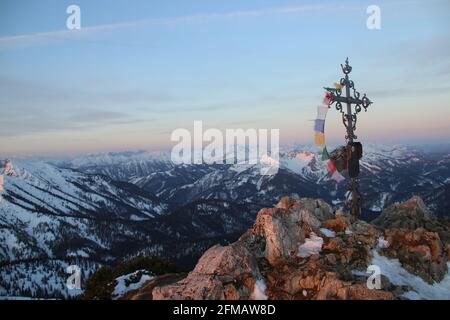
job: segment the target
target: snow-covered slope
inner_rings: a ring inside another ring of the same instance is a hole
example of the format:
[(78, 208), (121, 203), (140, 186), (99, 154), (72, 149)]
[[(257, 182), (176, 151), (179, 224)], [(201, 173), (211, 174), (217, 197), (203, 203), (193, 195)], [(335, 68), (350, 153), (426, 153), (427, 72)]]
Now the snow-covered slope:
[[(0, 195), (0, 262), (3, 272), (0, 283), (0, 296), (28, 296), (65, 297), (71, 294), (65, 289), (65, 267), (75, 260), (76, 264), (82, 263), (86, 268), (84, 272), (95, 270), (98, 266), (112, 263), (126, 256), (137, 256), (139, 252), (185, 260), (188, 265), (210, 246), (227, 238), (227, 234), (239, 232), (252, 221), (258, 209), (239, 206), (224, 201), (200, 202), (192, 206), (181, 207), (175, 213), (169, 213), (167, 205), (150, 192), (124, 181), (115, 181), (103, 175), (84, 173), (71, 169), (59, 168), (51, 164), (39, 162), (15, 161), (8, 163), (8, 170), (3, 166), (0, 173), (4, 178), (3, 185), (4, 189)], [(191, 217), (195, 223), (186, 222), (186, 217)], [(210, 220), (204, 220), (201, 216), (211, 216)]]
[[(123, 243), (137, 243), (148, 240), (149, 236), (146, 232), (135, 227), (135, 223), (148, 221), (167, 213), (167, 205), (161, 202), (149, 192), (145, 192), (130, 183), (116, 182), (105, 176), (81, 173), (70, 169), (62, 169), (46, 163), (21, 161), (6, 161), (0, 168), (0, 174), (3, 178), (0, 196), (0, 264), (10, 269), (10, 276), (15, 276), (19, 279), (29, 267), (29, 263), (35, 263), (34, 268), (45, 273), (58, 274), (62, 271), (53, 269), (67, 264), (67, 260), (78, 258), (85, 259), (90, 265), (115, 259), (115, 255), (124, 250)], [(22, 285), (17, 291), (23, 290), (37, 293), (36, 282), (39, 277), (27, 287)], [(50, 294), (60, 295), (62, 291), (54, 292)], [(9, 278), (3, 275), (1, 280), (5, 281)], [(50, 261), (61, 260), (60, 264)], [(60, 282), (53, 287), (63, 286)], [(2, 283), (0, 290), (5, 290)]]
[(62, 161), (56, 161), (53, 163), (59, 167), (75, 168), (86, 173), (102, 174), (116, 180), (129, 181), (134, 178), (144, 177), (155, 172), (163, 170), (169, 170), (174, 167), (170, 160), (170, 153), (166, 152), (155, 152), (139, 151), (137, 152), (120, 152), (100, 154), (96, 154), (78, 157), (70, 160)]
[(167, 208), (149, 193), (145, 195), (133, 193), (129, 186), (115, 182), (104, 176), (87, 174), (68, 169), (62, 169), (43, 162), (33, 163), (21, 161), (14, 163), (14, 174), (5, 174), (3, 186), (4, 190), (2, 198), (8, 200), (2, 203), (2, 207), (17, 206), (29, 211), (36, 211), (44, 208), (49, 214), (60, 215), (80, 215), (99, 211), (103, 208), (108, 208), (108, 212), (112, 217), (129, 219), (131, 217), (123, 214), (132, 208), (136, 209), (136, 218), (143, 219), (164, 213)]

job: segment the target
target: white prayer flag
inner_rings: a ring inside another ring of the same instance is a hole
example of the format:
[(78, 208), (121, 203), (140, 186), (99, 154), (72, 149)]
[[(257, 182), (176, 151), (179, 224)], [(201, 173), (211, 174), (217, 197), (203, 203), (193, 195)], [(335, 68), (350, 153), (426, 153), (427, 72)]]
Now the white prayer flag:
[(321, 105), (323, 106), (317, 106), (317, 119), (320, 120), (325, 120), (327, 115), (328, 109), (330, 109), (326, 106)]

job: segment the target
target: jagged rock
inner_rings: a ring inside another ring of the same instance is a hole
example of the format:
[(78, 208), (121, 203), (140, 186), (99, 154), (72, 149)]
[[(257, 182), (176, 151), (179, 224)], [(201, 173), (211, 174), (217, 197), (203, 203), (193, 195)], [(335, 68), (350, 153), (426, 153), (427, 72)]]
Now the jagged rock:
[(351, 227), (350, 234), (355, 234), (361, 236), (360, 240), (362, 240), (367, 244), (368, 244), (372, 245), (376, 240), (377, 239), (380, 232), (377, 228), (370, 224), (364, 221), (358, 220), (353, 223)]
[(305, 232), (295, 224), (299, 222), (296, 216), (289, 215), (289, 211), (285, 209), (274, 208), (272, 209), (264, 209), (259, 212), (256, 222), (253, 228), (254, 235), (257, 237), (263, 237), (265, 244), (264, 256), (273, 263), (276, 259), (289, 257), (295, 254), (299, 244), (305, 242)]
[(327, 239), (322, 248), (327, 254), (332, 253), (332, 256), (327, 256), (327, 258), (330, 262), (334, 262), (334, 266), (338, 268), (340, 264), (346, 268), (357, 269), (366, 269), (371, 259), (369, 247), (364, 242), (372, 242), (372, 240), (363, 240), (367, 238), (359, 235), (353, 234), (346, 237), (338, 237)]
[(303, 300), (307, 299), (322, 300), (340, 299), (338, 300), (351, 299), (381, 299), (386, 300), (395, 298), (394, 294), (385, 291), (368, 289), (365, 285), (359, 284), (353, 284), (352, 281), (348, 281), (341, 279), (337, 273), (328, 271), (326, 267), (319, 262), (315, 261), (310, 261), (299, 268), (292, 264), (280, 264), (276, 265), (268, 278), (268, 286), (266, 293), (270, 299), (290, 299), (288, 300), (297, 299)]
[(448, 226), (436, 220), (436, 219), (430, 212), (423, 201), (419, 196), (415, 196), (407, 201), (399, 204), (395, 204), (390, 206), (383, 211), (380, 216), (373, 220), (372, 223), (377, 226), (384, 229), (395, 228), (412, 230), (416, 230), (418, 228), (424, 228), (429, 231), (438, 232), (441, 239), (447, 242), (450, 242), (450, 231)]
[(153, 298), (157, 300), (170, 299), (188, 299), (199, 300), (222, 299), (248, 299), (252, 291), (257, 278), (259, 277), (259, 272), (256, 260), (242, 243), (237, 242), (233, 244), (225, 247), (217, 245), (209, 249), (205, 253), (200, 259), (194, 270), (184, 279), (174, 284), (153, 289)]
[(264, 238), (265, 242), (265, 248), (264, 255), (271, 263), (281, 258), (287, 258), (295, 255), (299, 243), (303, 243), (305, 238), (304, 230), (298, 227), (301, 220), (300, 216), (296, 214), (289, 215), (289, 210), (277, 208), (272, 209), (264, 209), (260, 211), (253, 229), (254, 235)]
[(438, 221), (430, 212), (420, 197), (415, 196), (405, 202), (393, 205), (384, 210), (380, 216), (373, 221), (375, 225), (385, 229), (384, 238), (389, 242), (389, 247), (381, 250), (381, 253), (387, 256), (397, 258), (408, 271), (419, 276), (429, 283), (441, 281), (447, 271), (447, 263), (449, 255), (448, 244), (450, 237), (449, 227)]
[(406, 202), (398, 204), (394, 204), (385, 209), (380, 215), (380, 216), (373, 220), (373, 224), (374, 224), (383, 228), (402, 228), (410, 230), (414, 230), (420, 227), (424, 227), (424, 224), (432, 221), (432, 217), (429, 211), (420, 197), (414, 196)]
[(323, 247), (323, 250), (326, 250), (334, 252), (341, 252), (343, 249), (344, 245), (344, 241), (343, 239), (338, 237), (333, 237), (335, 238), (331, 238), (327, 241), (325, 243)]
[(253, 228), (253, 236), (264, 238), (265, 246), (264, 255), (270, 262), (274, 262), (278, 259), (284, 259), (295, 256), (298, 249), (298, 245), (304, 243), (306, 234), (313, 230), (317, 231), (321, 225), (321, 221), (328, 218), (333, 217), (332, 210), (330, 206), (321, 200), (308, 199), (292, 200), (288, 198), (283, 198), (275, 208), (263, 209), (259, 212), (256, 222)]
[[(330, 205), (324, 201), (320, 199), (311, 199), (307, 198), (297, 199), (291, 199), (288, 197), (283, 197), (280, 201), (276, 206), (276, 208), (284, 209), (288, 210), (293, 209), (304, 209), (308, 213), (308, 217), (304, 217), (306, 219), (314, 217), (314, 221), (316, 219), (320, 221), (326, 220), (334, 218), (333, 211)], [(312, 217), (309, 218), (309, 214), (312, 214)]]
[(341, 216), (335, 219), (327, 220), (322, 222), (322, 227), (329, 229), (336, 232), (345, 232), (348, 228), (350, 225), (350, 223), (345, 217)]
[(335, 273), (327, 273), (322, 279), (320, 288), (315, 299), (320, 300), (336, 300), (334, 299), (344, 300), (349, 298), (348, 293), (348, 289), (351, 285), (351, 283), (347, 282), (337, 279)]
[(448, 270), (447, 265), (448, 256), (440, 239), (438, 233), (434, 232), (428, 232), (419, 227), (416, 231), (411, 231), (404, 229), (386, 229), (384, 235), (390, 246), (381, 250), (381, 253), (392, 258), (397, 258), (408, 271), (419, 276), (430, 283), (439, 282), (443, 279), (445, 274)]
[(348, 294), (352, 300), (392, 300), (395, 298), (395, 294), (391, 292), (380, 290), (374, 290), (367, 288), (367, 286), (362, 284), (358, 284), (352, 286), (348, 288)]
[(300, 204), (300, 200), (296, 199), (292, 199), (288, 197), (283, 197), (276, 206), (277, 208), (284, 209), (288, 210), (294, 206), (298, 206)]

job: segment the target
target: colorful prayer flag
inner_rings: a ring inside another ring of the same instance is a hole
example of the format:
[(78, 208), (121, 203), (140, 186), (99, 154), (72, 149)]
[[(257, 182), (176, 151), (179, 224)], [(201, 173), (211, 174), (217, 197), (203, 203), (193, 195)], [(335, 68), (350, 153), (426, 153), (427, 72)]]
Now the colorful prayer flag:
[(329, 92), (328, 92), (325, 97), (323, 101), (323, 104), (327, 106), (329, 106), (332, 102), (334, 98), (334, 97), (333, 93)]
[(345, 85), (343, 85), (339, 83), (334, 83), (335, 88), (338, 90), (342, 90), (344, 86)]
[(324, 106), (322, 105), (317, 107), (317, 119), (324, 120), (326, 119), (327, 113), (329, 109), (329, 107), (328, 106)]
[(315, 124), (314, 128), (315, 132), (319, 132), (324, 133), (325, 121), (326, 120), (317, 119), (315, 120)]
[(323, 104), (317, 107), (317, 117), (315, 121), (314, 127), (315, 133), (315, 144), (318, 146), (323, 147), (322, 156), (322, 161), (327, 161), (328, 159), (327, 166), (328, 170), (331, 174), (331, 178), (339, 184), (344, 181), (345, 181), (345, 177), (340, 173), (338, 169), (342, 170), (342, 162), (336, 162), (331, 158), (326, 146), (325, 139), (324, 128), (325, 130), (325, 122), (329, 107), (333, 102), (335, 95), (346, 85), (342, 85), (339, 83), (334, 83), (334, 88), (324, 88), (327, 92), (323, 100)]
[(329, 159), (327, 163), (327, 167), (329, 172), (332, 173), (336, 172), (337, 170), (334, 164), (333, 160)]
[(337, 89), (335, 88), (328, 87), (324, 87), (325, 90), (330, 93), (336, 93), (337, 91)]
[(325, 137), (324, 133), (320, 132), (316, 132), (315, 135), (315, 142), (317, 146), (321, 146), (321, 147), (325, 146)]
[(322, 154), (322, 161), (325, 161), (330, 159), (329, 154), (327, 150), (327, 148), (328, 147), (324, 146)]

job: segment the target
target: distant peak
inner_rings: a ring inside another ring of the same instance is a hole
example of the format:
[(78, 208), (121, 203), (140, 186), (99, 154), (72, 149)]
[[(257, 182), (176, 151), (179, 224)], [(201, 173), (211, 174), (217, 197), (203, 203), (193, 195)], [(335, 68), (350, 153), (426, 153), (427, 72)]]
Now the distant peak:
[(16, 172), (15, 172), (13, 164), (11, 160), (10, 159), (6, 159), (4, 160), (0, 160), (0, 174), (4, 174), (10, 176), (17, 176)]

